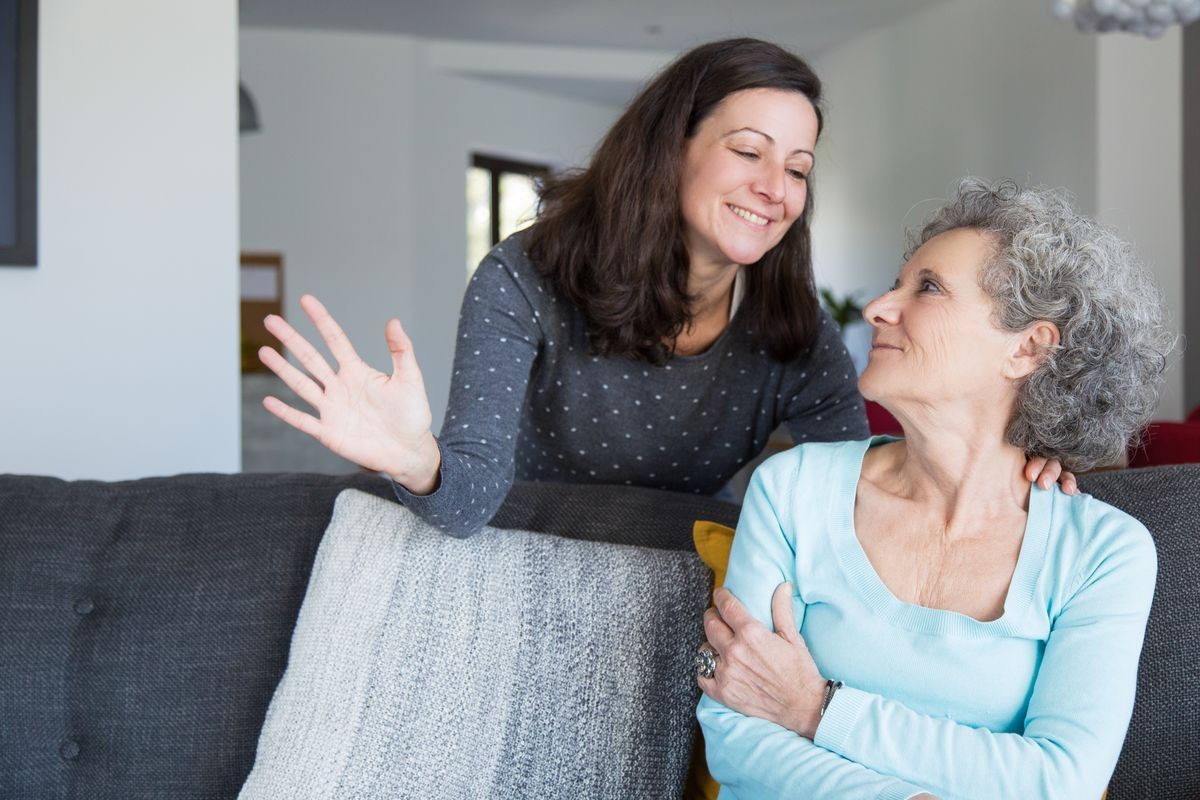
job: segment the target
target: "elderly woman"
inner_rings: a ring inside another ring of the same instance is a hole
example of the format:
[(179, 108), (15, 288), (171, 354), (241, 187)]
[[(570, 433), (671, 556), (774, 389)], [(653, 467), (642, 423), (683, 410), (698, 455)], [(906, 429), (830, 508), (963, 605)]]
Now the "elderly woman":
[(1099, 798), (1114, 768), (1131, 714), (1138, 660), (1156, 576), (1155, 544), (1139, 522), (1094, 498), (1030, 484), (1022, 471), (1030, 456), (1054, 458), (1073, 471), (1112, 464), (1151, 413), (1171, 340), (1161, 325), (1157, 294), (1124, 242), (1078, 213), (1057, 193), (968, 180), (921, 231), (894, 286), (863, 311), (875, 330), (869, 364), (859, 381), (861, 393), (887, 407), (903, 425), (905, 438), (804, 445), (768, 460), (754, 475), (735, 538), (725, 585), (704, 622), (708, 640), (698, 659), (703, 696), (698, 709), (712, 774), (723, 785), (722, 797), (887, 798)]

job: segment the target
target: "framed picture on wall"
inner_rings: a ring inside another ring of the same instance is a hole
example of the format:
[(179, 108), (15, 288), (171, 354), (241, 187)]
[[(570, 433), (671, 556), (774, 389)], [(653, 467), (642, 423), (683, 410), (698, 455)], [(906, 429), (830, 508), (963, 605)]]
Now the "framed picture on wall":
[(37, 266), (37, 0), (0, 0), (0, 265)]

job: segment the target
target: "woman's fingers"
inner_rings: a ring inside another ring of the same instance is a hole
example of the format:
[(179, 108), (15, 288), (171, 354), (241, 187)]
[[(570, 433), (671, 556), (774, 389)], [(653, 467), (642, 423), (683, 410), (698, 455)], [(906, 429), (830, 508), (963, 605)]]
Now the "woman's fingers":
[(734, 639), (734, 631), (725, 623), (717, 609), (709, 608), (704, 615), (704, 628), (707, 639), (714, 645), (718, 652), (725, 650)]
[(345, 333), (319, 300), (312, 295), (306, 294), (301, 297), (300, 303), (302, 308), (310, 318), (340, 366), (344, 367), (361, 360)]
[(1025, 477), (1032, 483), (1036, 481), (1040, 487), (1042, 484), (1039, 478), (1048, 460), (1043, 457), (1033, 457), (1027, 461), (1025, 472)]
[(1049, 489), (1059, 478), (1062, 472), (1062, 464), (1058, 460), (1049, 459), (1041, 470), (1041, 474), (1038, 480), (1038, 484), (1044, 489)]
[(1041, 457), (1033, 457), (1026, 463), (1025, 476), (1031, 482), (1035, 482), (1043, 489), (1049, 489), (1057, 481), (1060, 485), (1061, 490), (1066, 494), (1073, 495), (1079, 492), (1076, 478), (1073, 473), (1064, 470), (1060, 460)]
[(400, 373), (416, 366), (411, 340), (403, 329), (398, 319), (392, 319), (386, 324), (385, 335), (392, 358), (395, 372)]
[(721, 616), (732, 628), (739, 629), (749, 625), (759, 625), (758, 621), (749, 613), (738, 599), (727, 588), (721, 587), (714, 591), (713, 601)]
[(283, 318), (273, 314), (264, 318), (264, 327), (281, 342), (320, 383), (327, 387), (337, 376), (321, 354)]
[(772, 597), (771, 605), (773, 622), (776, 632), (790, 642), (796, 642), (800, 637), (795, 623), (795, 619), (792, 608), (792, 587), (790, 583), (784, 582), (777, 587)]
[(294, 409), (273, 396), (268, 396), (263, 399), (263, 404), (266, 409), (286, 423), (320, 441), (321, 426), (319, 420), (308, 414)]
[(264, 346), (259, 349), (258, 354), (261, 362), (280, 378), (294, 392), (312, 407), (319, 409), (323, 393), (321, 387), (309, 377), (295, 367), (272, 348)]

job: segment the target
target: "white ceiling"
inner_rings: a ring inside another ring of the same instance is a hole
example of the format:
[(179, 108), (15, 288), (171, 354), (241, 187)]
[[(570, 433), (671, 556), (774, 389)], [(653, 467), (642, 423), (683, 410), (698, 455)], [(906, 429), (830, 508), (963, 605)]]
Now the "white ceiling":
[(386, 32), (434, 38), (494, 42), (678, 51), (707, 40), (746, 35), (769, 39), (809, 56), (941, 0), (610, 0), (591, 2), (564, 0), (332, 0), (241, 0), (240, 22), (247, 26)]

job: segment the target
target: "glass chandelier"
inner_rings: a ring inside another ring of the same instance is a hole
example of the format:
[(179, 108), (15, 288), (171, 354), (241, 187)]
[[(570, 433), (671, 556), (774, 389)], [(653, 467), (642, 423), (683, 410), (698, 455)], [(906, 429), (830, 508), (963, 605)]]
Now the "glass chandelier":
[(1087, 32), (1098, 32), (1123, 31), (1154, 38), (1161, 37), (1172, 24), (1185, 25), (1200, 17), (1200, 0), (1053, 0), (1052, 7), (1054, 15), (1060, 19), (1073, 21), (1079, 30)]

